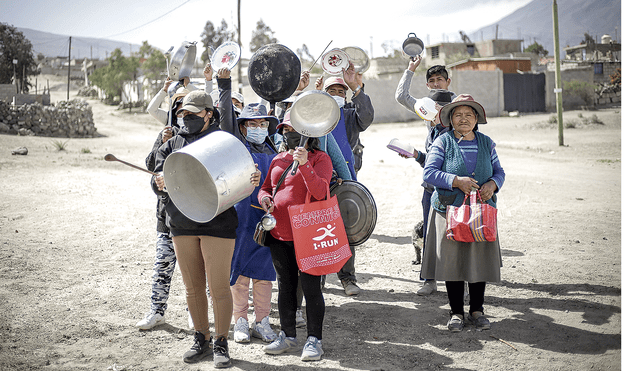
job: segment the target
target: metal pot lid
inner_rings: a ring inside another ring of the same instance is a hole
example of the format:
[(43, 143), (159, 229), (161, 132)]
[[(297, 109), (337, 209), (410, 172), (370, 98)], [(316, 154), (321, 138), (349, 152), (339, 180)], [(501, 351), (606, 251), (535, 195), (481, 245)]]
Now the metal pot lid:
[(375, 228), (377, 220), (377, 210), (375, 202), (370, 192), (360, 182), (349, 180), (344, 180), (342, 184), (334, 183), (330, 189), (331, 195), (337, 197), (341, 214), (350, 245), (355, 246), (359, 245), (367, 241)]
[(299, 83), (301, 72), (301, 64), (299, 59), (295, 53), (285, 46), (280, 44), (267, 44), (256, 51), (250, 60), (248, 66), (248, 79), (251, 87), (257, 95), (271, 103), (279, 102), (284, 100), (291, 96), (295, 91)]
[(230, 41), (222, 44), (214, 50), (210, 45), (209, 48), (209, 58), (213, 71), (216, 72), (220, 69), (224, 67), (228, 68), (230, 70), (237, 64), (240, 59), (241, 55), (241, 50), (239, 45), (236, 42)]
[(301, 134), (308, 137), (321, 137), (331, 132), (336, 126), (340, 119), (340, 109), (337, 103), (332, 96), (325, 92), (320, 90), (310, 90), (299, 95), (293, 104), (290, 113), (291, 124), (296, 131)]
[(343, 68), (346, 70), (349, 66), (349, 56), (343, 49), (335, 48), (330, 50), (321, 57), (321, 63), (323, 70), (329, 74), (333, 75), (337, 75), (342, 73)]
[(363, 73), (368, 70), (370, 65), (370, 61), (368, 56), (364, 50), (358, 47), (352, 46), (341, 49), (347, 53), (350, 60), (353, 63), (355, 71), (358, 73)]

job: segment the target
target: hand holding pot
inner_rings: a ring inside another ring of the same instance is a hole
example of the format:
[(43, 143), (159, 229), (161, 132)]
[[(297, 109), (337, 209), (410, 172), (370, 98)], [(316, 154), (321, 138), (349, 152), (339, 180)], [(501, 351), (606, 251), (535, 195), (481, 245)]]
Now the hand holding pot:
[(408, 68), (410, 71), (415, 72), (417, 68), (420, 64), (422, 59), (421, 55), (417, 55), (416, 57), (412, 57), (410, 60)]
[(217, 77), (217, 78), (224, 79), (229, 79), (231, 75), (231, 72), (228, 67), (222, 67), (218, 70)]
[(158, 174), (160, 175), (156, 175), (154, 180), (155, 180), (156, 185), (159, 190), (164, 190), (165, 186), (164, 179), (164, 177), (162, 173)]
[(252, 173), (251, 176), (250, 180), (253, 186), (256, 187), (260, 185), (261, 172), (258, 168), (258, 164), (255, 164), (256, 170), (256, 172)]
[(272, 213), (274, 209), (274, 207), (273, 200), (268, 196), (264, 196), (260, 203), (264, 211), (268, 213)]
[(306, 164), (308, 160), (308, 151), (303, 147), (296, 147), (294, 151), (293, 152), (293, 159), (298, 161), (299, 166), (302, 166)]
[(167, 77), (165, 81), (164, 85), (162, 89), (163, 90), (166, 92), (168, 92), (168, 90), (173, 81), (172, 81), (170, 77)]

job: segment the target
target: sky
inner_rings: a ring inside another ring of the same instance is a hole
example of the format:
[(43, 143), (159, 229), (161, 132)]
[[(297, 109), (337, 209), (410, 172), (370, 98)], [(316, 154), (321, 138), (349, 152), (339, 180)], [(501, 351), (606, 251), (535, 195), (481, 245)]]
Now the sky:
[(162, 51), (179, 45), (184, 41), (199, 41), (198, 50), (203, 47), (199, 40), (206, 22), (211, 21), (217, 29), (224, 18), (229, 26), (238, 24), (238, 1), (240, 5), (242, 56), (248, 58), (251, 35), (260, 19), (269, 26), (280, 43), (295, 51), (305, 43), (313, 56), (317, 58), (331, 41), (329, 49), (356, 46), (362, 48), (372, 57), (385, 56), (382, 44), (386, 42), (399, 49), (409, 33), (414, 33), (427, 45), (445, 41), (458, 41), (460, 29), (468, 34), (482, 27), (495, 22), (530, 2), (531, 0), (401, 0), (390, 1), (352, 0), (333, 3), (319, 1), (251, 0), (220, 1), (202, 0), (72, 0), (0, 0), (0, 21), (18, 27), (69, 36), (104, 38), (140, 45), (145, 40)]

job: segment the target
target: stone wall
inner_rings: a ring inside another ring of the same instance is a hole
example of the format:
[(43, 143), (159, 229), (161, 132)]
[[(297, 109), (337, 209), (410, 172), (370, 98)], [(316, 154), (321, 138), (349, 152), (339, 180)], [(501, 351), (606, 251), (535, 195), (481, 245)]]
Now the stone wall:
[(72, 138), (85, 137), (93, 137), (98, 134), (94, 124), (92, 110), (87, 102), (79, 100), (59, 101), (55, 106), (44, 106), (38, 103), (15, 106), (0, 100), (0, 134), (28, 135)]

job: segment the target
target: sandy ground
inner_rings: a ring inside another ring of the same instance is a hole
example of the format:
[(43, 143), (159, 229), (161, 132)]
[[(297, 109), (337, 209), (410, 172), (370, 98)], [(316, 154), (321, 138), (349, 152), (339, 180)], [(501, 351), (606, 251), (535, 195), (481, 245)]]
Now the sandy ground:
[[(480, 129), (494, 139), (507, 178), (499, 197), (499, 222), (503, 259), (502, 282), (487, 286), (485, 309), (493, 329), (480, 333), (469, 327), (455, 335), (446, 329), (449, 308), (443, 282), (439, 282), (436, 295), (417, 297), (419, 266), (410, 264), (415, 257), (410, 232), (421, 216), (421, 169), (414, 161), (402, 159), (385, 146), (393, 136), (422, 148), (427, 130), (421, 122), (375, 125), (361, 135), (365, 148), (364, 165), (358, 179), (370, 190), (376, 201), (379, 220), (371, 238), (357, 249), (356, 269), (362, 295), (346, 298), (335, 275), (329, 276), (325, 292), (324, 358), (320, 362), (302, 363), (299, 351), (277, 356), (265, 356), (260, 340), (243, 345), (230, 342), (233, 370), (317, 369), (330, 370), (612, 370), (622, 369), (621, 290), (621, 111), (616, 108), (589, 112), (565, 112), (565, 120), (596, 116), (604, 123), (564, 130), (564, 146), (559, 146), (556, 128), (543, 128), (551, 113), (492, 119)], [(150, 191), (148, 174), (102, 159), (107, 152), (141, 166), (161, 126), (146, 113), (130, 114), (91, 100), (96, 125), (101, 137), (90, 139), (68, 139), (0, 135), (0, 320), (0, 370), (211, 370), (211, 360), (192, 365), (182, 363), (182, 354), (192, 345), (192, 335), (188, 329), (184, 285), (178, 268), (174, 276), (166, 324), (149, 331), (140, 331), (133, 326), (148, 311), (155, 238), (155, 195)], [(274, 288), (271, 322), (276, 330), (280, 329)], [(11, 156), (12, 148), (27, 146), (28, 156)], [(66, 98), (66, 89), (54, 90), (53, 102)]]

